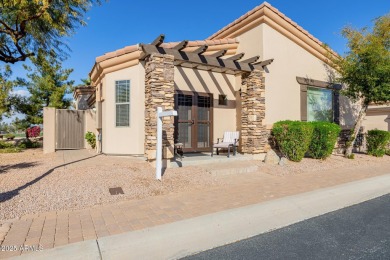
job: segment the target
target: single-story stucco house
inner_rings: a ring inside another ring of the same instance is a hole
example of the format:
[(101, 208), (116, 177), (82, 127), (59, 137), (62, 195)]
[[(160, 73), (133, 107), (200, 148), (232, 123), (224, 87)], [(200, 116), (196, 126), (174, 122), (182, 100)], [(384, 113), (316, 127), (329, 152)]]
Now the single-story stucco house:
[[(271, 127), (276, 121), (289, 119), (306, 121), (321, 120), (333, 121), (340, 124), (343, 128), (351, 128), (355, 120), (355, 107), (348, 100), (337, 93), (341, 85), (331, 83), (332, 71), (327, 64), (326, 51), (323, 47), (323, 43), (268, 3), (263, 3), (204, 40), (165, 43), (162, 35), (150, 44), (137, 44), (98, 56), (90, 74), (91, 81), (96, 91), (83, 101), (96, 109), (96, 133), (100, 135), (98, 148), (104, 153), (109, 154), (144, 156), (149, 160), (154, 160), (156, 152), (156, 107), (160, 106), (167, 110), (177, 109), (178, 117), (164, 118), (164, 158), (171, 158), (174, 143), (184, 143), (184, 152), (195, 152), (210, 151), (213, 143), (227, 131), (240, 131), (239, 152), (256, 155), (266, 152), (267, 140)], [(365, 127), (390, 130), (390, 108), (377, 106), (370, 109), (365, 123)]]

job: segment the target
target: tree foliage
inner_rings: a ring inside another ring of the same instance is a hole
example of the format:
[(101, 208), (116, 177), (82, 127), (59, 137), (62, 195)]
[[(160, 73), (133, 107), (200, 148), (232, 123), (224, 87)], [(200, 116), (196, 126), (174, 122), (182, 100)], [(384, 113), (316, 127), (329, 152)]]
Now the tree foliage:
[(9, 112), (10, 106), (9, 98), (9, 94), (12, 89), (13, 85), (13, 82), (9, 80), (10, 77), (12, 72), (9, 66), (4, 66), (6, 67), (0, 68), (0, 119), (1, 121), (3, 115), (8, 112)]
[(57, 55), (65, 55), (63, 50), (67, 47), (61, 38), (73, 35), (75, 29), (81, 25), (85, 25), (84, 15), (94, 3), (100, 4), (100, 0), (21, 0), (17, 1), (11, 0), (4, 0), (0, 2), (0, 61), (7, 63), (14, 63), (25, 60), (30, 57), (34, 56), (39, 50), (55, 50)]
[(91, 84), (91, 78), (89, 77), (87, 78), (85, 78), (81, 79), (81, 82), (86, 86), (90, 86)]
[(25, 69), (30, 73), (26, 74), (28, 79), (17, 79), (17, 86), (26, 86), (31, 95), (28, 97), (17, 96), (13, 97), (12, 102), (15, 110), (26, 115), (25, 120), (31, 124), (41, 124), (43, 121), (43, 107), (54, 107), (60, 109), (68, 108), (71, 104), (71, 99), (66, 99), (64, 95), (72, 93), (74, 81), (68, 79), (73, 70), (74, 69), (63, 69), (61, 64), (55, 57), (55, 53), (51, 53), (51, 55), (46, 55), (42, 52), (39, 52), (38, 56), (30, 58), (35, 66), (34, 69), (28, 66), (24, 65)]
[(382, 104), (390, 101), (390, 13), (375, 20), (375, 26), (371, 32), (366, 27), (361, 30), (355, 30), (349, 27), (343, 29), (342, 34), (348, 41), (349, 51), (346, 56), (335, 60), (340, 75), (339, 80), (344, 83), (346, 83), (348, 87), (344, 89), (342, 94), (355, 100), (361, 100), (363, 105), (367, 105), (371, 103), (377, 103)]
[(343, 83), (347, 86), (342, 90), (342, 94), (361, 104), (361, 109), (353, 129), (351, 137), (347, 145), (346, 157), (349, 157), (352, 152), (352, 147), (366, 113), (369, 104), (385, 104), (390, 102), (390, 13), (374, 20), (374, 26), (371, 30), (367, 28), (356, 30), (348, 26), (342, 30), (342, 34), (348, 41), (349, 50), (344, 57), (336, 56), (330, 56), (338, 73), (336, 80)]

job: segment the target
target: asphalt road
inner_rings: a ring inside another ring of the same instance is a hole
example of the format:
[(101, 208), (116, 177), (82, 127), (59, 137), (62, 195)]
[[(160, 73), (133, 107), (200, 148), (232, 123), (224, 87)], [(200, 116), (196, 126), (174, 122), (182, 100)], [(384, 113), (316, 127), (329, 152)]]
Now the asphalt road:
[(390, 260), (390, 194), (384, 196), (359, 204), (314, 218), (280, 229), (231, 244), (213, 249), (185, 258), (186, 259), (298, 259), (382, 259)]

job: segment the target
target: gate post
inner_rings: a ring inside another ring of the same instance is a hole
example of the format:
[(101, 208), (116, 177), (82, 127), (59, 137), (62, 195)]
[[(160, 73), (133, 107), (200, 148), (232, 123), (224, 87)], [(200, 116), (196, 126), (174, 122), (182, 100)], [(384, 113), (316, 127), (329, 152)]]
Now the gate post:
[(43, 110), (43, 152), (46, 153), (50, 153), (55, 152), (55, 144), (56, 138), (55, 134), (56, 130), (55, 128), (56, 120), (55, 116), (56, 114), (56, 109), (51, 107), (45, 107)]

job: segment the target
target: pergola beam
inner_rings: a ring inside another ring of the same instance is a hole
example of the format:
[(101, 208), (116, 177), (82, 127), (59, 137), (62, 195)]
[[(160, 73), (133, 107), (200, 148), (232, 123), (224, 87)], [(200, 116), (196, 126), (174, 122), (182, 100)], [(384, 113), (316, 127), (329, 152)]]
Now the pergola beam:
[(181, 42), (172, 48), (172, 49), (176, 49), (176, 50), (180, 51), (187, 47), (188, 41), (189, 40), (185, 40)]
[(161, 34), (150, 44), (155, 46), (158, 47), (164, 42), (165, 36), (164, 34)]
[(254, 63), (261, 57), (259, 56), (256, 56), (252, 57), (248, 59), (241, 61), (243, 63), (248, 63), (249, 64)]
[(224, 60), (229, 60), (236, 61), (240, 60), (244, 55), (246, 53), (241, 53), (237, 54), (233, 56), (227, 58)]
[[(172, 55), (177, 62), (183, 61), (186, 63), (191, 63), (195, 65), (193, 66), (199, 65), (203, 66), (207, 66), (211, 69), (216, 68), (225, 68), (232, 71), (237, 72), (250, 72), (255, 68), (251, 64), (242, 62), (235, 61), (231, 60), (221, 59), (212, 55), (200, 55), (196, 53), (192, 52), (185, 52), (170, 48), (164, 48), (149, 44), (141, 44), (142, 49), (145, 54), (145, 56), (149, 55), (153, 53), (158, 53)], [(217, 55), (221, 55), (221, 53)]]
[(256, 68), (261, 68), (259, 67), (263, 68), (263, 67), (268, 65), (272, 63), (275, 60), (273, 59), (269, 59), (267, 60), (258, 62), (251, 64)]
[(224, 56), (226, 54), (227, 50), (222, 50), (218, 51), (212, 54), (206, 56), (218, 58)]
[(192, 53), (200, 55), (201, 54), (207, 51), (208, 47), (208, 45), (205, 45), (201, 46), (196, 49), (192, 51)]

